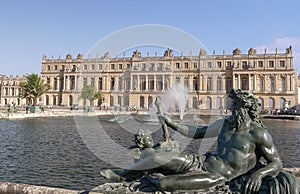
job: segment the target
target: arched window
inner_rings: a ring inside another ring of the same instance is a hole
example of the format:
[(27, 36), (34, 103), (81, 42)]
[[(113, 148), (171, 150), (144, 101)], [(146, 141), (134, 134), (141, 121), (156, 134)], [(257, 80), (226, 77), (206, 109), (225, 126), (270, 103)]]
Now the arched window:
[(56, 105), (57, 105), (57, 98), (54, 94), (53, 97), (53, 103), (51, 104)]
[(154, 97), (150, 96), (148, 98), (148, 108), (152, 108), (153, 104), (153, 98)]
[(280, 108), (285, 108), (286, 99), (282, 98), (280, 98)]
[(216, 102), (216, 107), (217, 109), (222, 108), (223, 108), (222, 103), (222, 98), (221, 97), (217, 97)]
[(206, 100), (206, 109), (212, 109), (212, 101), (210, 97), (207, 97)]
[(271, 110), (275, 108), (275, 102), (274, 98), (269, 98), (269, 109), (271, 109)]
[(264, 102), (263, 98), (259, 97), (258, 100), (258, 102), (260, 105), (258, 109), (259, 110), (263, 110), (264, 108)]
[(69, 97), (69, 106), (72, 106), (73, 104), (73, 96), (71, 94)]
[(46, 95), (46, 105), (47, 105), (51, 104), (49, 102), (49, 97), (50, 96)]
[(198, 109), (198, 101), (196, 97), (193, 97), (193, 109)]
[(110, 105), (111, 107), (114, 106), (114, 97), (112, 96), (110, 96)]
[(142, 110), (145, 106), (144, 103), (145, 105), (145, 100), (143, 96), (141, 96), (140, 99), (140, 108), (142, 108)]
[(232, 98), (230, 97), (226, 97), (225, 103), (225, 107), (226, 109), (230, 109), (232, 104)]

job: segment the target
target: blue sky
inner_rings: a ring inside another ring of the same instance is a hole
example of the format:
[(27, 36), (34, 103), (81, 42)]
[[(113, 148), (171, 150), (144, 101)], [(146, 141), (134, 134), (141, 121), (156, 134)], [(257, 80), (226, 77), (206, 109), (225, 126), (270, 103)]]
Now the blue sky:
[(8, 75), (24, 75), (28, 73), (41, 73), (41, 59), (43, 54), (57, 59), (60, 54), (63, 58), (70, 52), (74, 57), (79, 53), (87, 53), (97, 42), (116, 31), (133, 26), (147, 24), (154, 24), (165, 25), (180, 29), (190, 34), (202, 42), (209, 51), (215, 50), (218, 55), (224, 51), (231, 54), (233, 49), (240, 48), (244, 54), (251, 47), (256, 48), (260, 51), (267, 47), (267, 52), (275, 52), (275, 47), (282, 53), (291, 44), (295, 58), (294, 63), (295, 67), (300, 71), (300, 14), (299, 10), (300, 2), (296, 0), (281, 1), (277, 0), (254, 0), (250, 1), (230, 0), (190, 0), (182, 1), (166, 0), (162, 1), (158, 0), (147, 1), (135, 0), (119, 1), (113, 0), (99, 1), (88, 0), (84, 1), (58, 0), (45, 1), (35, 0), (20, 1), (14, 0), (2, 0), (0, 10), (0, 51), (0, 73)]

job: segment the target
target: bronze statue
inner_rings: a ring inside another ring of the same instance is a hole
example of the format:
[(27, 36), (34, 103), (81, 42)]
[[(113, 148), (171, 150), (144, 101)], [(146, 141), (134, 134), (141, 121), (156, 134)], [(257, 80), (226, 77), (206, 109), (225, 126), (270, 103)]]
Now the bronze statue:
[[(110, 170), (103, 170), (100, 174), (109, 179), (113, 179), (119, 181), (128, 181), (136, 178), (146, 173), (157, 172), (161, 169), (167, 170), (166, 176), (161, 177), (147, 176), (147, 180), (162, 190), (168, 191), (185, 190), (198, 190), (210, 188), (228, 183), (232, 183), (240, 182), (239, 189), (239, 193), (253, 193), (257, 192), (266, 193), (299, 193), (299, 182), (292, 174), (282, 171), (282, 162), (273, 141), (271, 136), (264, 125), (258, 120), (256, 112), (259, 106), (258, 100), (250, 93), (239, 90), (232, 90), (229, 95), (232, 99), (232, 115), (227, 118), (221, 119), (208, 126), (197, 128), (174, 122), (161, 111), (160, 98), (155, 99), (159, 111), (158, 116), (161, 122), (164, 123), (164, 131), (166, 131), (166, 126), (180, 133), (185, 136), (197, 139), (217, 136), (217, 147), (215, 153), (207, 153), (203, 155), (188, 155), (172, 151), (168, 152), (154, 152), (149, 156), (139, 161), (131, 167), (119, 173), (116, 173)], [(270, 186), (272, 181), (278, 185)], [(259, 161), (264, 158), (265, 164)], [(148, 170), (138, 171), (142, 169)]]

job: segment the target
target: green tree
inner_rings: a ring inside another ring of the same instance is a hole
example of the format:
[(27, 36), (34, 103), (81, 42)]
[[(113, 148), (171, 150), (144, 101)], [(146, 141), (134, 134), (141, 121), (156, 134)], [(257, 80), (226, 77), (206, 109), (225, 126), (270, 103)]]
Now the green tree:
[(82, 99), (87, 100), (85, 99), (89, 100), (90, 104), (90, 107), (94, 107), (94, 100), (98, 99), (102, 99), (103, 95), (101, 93), (97, 92), (96, 91), (94, 87), (90, 85), (86, 85), (88, 86), (84, 86), (82, 90), (79, 98)]
[(37, 100), (45, 93), (51, 88), (49, 84), (44, 82), (37, 74), (33, 73), (26, 76), (26, 81), (20, 83), (21, 90), (20, 97), (25, 98), (31, 101), (32, 99), (33, 101), (33, 105), (36, 106), (37, 106)]

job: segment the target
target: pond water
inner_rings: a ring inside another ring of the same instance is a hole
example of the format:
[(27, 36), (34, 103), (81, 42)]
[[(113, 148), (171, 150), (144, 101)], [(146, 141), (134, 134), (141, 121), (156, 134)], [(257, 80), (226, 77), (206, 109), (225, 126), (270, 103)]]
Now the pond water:
[[(78, 127), (79, 123), (85, 123), (95, 129), (101, 127), (108, 136), (115, 142), (125, 148), (129, 151), (129, 147), (134, 145), (133, 138), (133, 131), (140, 127), (157, 129), (153, 135), (156, 142), (161, 141), (161, 136), (160, 125), (156, 125), (155, 121), (145, 120), (146, 116), (135, 116), (134, 121), (140, 121), (133, 124), (132, 118), (128, 119), (123, 119), (115, 121), (115, 117), (111, 116), (101, 116), (97, 117), (62, 117), (40, 118), (34, 118), (18, 120), (0, 120), (0, 181), (4, 181), (58, 187), (68, 189), (85, 190), (89, 190), (104, 182), (99, 173), (100, 169), (105, 168), (117, 168), (105, 159), (100, 159), (99, 155), (93, 151), (93, 149), (82, 136), (85, 134)], [(300, 121), (268, 120), (266, 119), (262, 122), (268, 127), (285, 167), (300, 167), (300, 151), (299, 147), (300, 143)], [(101, 152), (106, 151), (113, 161), (115, 157), (118, 162), (122, 162), (120, 158), (116, 157), (116, 154), (109, 143), (104, 143), (100, 146), (95, 143), (95, 147), (101, 147)], [(186, 148), (186, 152), (192, 152), (199, 149), (199, 144), (198, 140), (190, 143)], [(204, 117), (203, 122), (208, 123), (210, 119)], [(194, 122), (195, 118), (189, 118)]]

